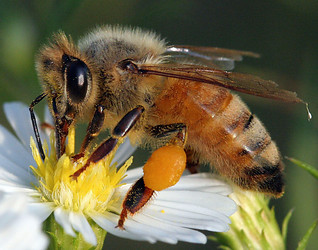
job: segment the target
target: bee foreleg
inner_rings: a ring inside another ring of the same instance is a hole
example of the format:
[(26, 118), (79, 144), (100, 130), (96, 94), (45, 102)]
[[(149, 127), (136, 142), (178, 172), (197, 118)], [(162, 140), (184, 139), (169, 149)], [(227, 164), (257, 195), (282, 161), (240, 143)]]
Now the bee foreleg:
[(90, 156), (84, 166), (78, 170), (72, 175), (71, 176), (75, 181), (79, 175), (91, 164), (89, 163), (95, 163), (99, 161), (105, 157), (114, 149), (118, 142), (119, 138), (125, 137), (139, 119), (144, 111), (144, 107), (140, 106), (138, 106), (132, 110), (127, 113), (118, 123), (115, 127), (112, 132), (112, 136), (108, 139), (101, 143), (94, 151)]
[(29, 110), (31, 117), (32, 124), (34, 132), (38, 147), (42, 160), (46, 159), (45, 158), (45, 156), (41, 140), (37, 124), (35, 116), (33, 109), (35, 105), (36, 105), (42, 100), (46, 97), (47, 94), (46, 93), (42, 93), (42, 94), (38, 96), (35, 100), (33, 100), (29, 107)]
[(80, 150), (80, 152), (72, 157), (74, 161), (75, 161), (84, 156), (85, 152), (89, 147), (91, 143), (94, 139), (100, 132), (102, 128), (104, 122), (105, 116), (104, 110), (105, 108), (101, 105), (96, 105), (94, 114), (92, 119), (88, 126), (87, 130), (86, 135), (82, 143)]

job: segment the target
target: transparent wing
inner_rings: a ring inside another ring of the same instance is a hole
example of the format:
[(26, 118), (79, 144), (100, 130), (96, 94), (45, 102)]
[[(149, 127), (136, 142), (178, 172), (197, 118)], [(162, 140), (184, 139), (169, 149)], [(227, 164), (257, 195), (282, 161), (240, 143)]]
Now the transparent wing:
[(305, 103), (299, 98), (298, 98), (296, 93), (283, 89), (279, 89), (277, 84), (274, 82), (269, 80), (265, 80), (259, 77), (253, 75), (231, 72), (201, 66), (182, 64), (184, 65), (164, 64), (158, 65), (144, 65), (136, 66), (138, 69), (133, 72), (134, 73), (145, 75), (156, 75), (181, 79), (205, 83), (210, 84), (257, 96), (274, 99), (281, 100), (281, 101), (298, 103), (300, 102)]
[(241, 61), (243, 58), (243, 56), (255, 57), (259, 57), (259, 55), (255, 53), (246, 51), (233, 50), (214, 47), (203, 47), (195, 46), (181, 45), (179, 46), (172, 46), (168, 47), (165, 53), (169, 62), (173, 63), (177, 63), (184, 62), (195, 64), (204, 65), (217, 69), (224, 70), (233, 70), (235, 65), (235, 61)]

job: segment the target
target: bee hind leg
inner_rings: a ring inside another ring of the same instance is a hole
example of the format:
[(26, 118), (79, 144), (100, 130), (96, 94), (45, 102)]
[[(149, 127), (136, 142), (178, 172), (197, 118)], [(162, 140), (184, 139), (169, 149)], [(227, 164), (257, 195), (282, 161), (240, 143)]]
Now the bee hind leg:
[[(159, 125), (148, 128), (149, 134), (153, 137), (158, 138), (167, 137), (182, 131), (186, 129), (186, 125), (183, 123), (173, 123), (175, 124)], [(196, 152), (192, 149), (188, 147), (185, 147), (185, 151), (187, 156), (187, 163), (186, 167), (191, 174), (198, 173), (199, 171), (200, 166), (199, 162), (199, 158)]]
[[(186, 125), (181, 123), (177, 123), (175, 124), (153, 126), (148, 130), (152, 136), (159, 138), (159, 137), (170, 136), (174, 133), (175, 134), (169, 141), (168, 145), (162, 147), (153, 152), (144, 167), (144, 176), (139, 179), (129, 190), (123, 202), (122, 209), (117, 227), (124, 230), (124, 223), (129, 213), (132, 216), (146, 205), (156, 191), (160, 191), (176, 184), (181, 176), (186, 164), (186, 154), (183, 149), (186, 143), (187, 133)], [(174, 179), (169, 177), (169, 173), (174, 176), (179, 176)], [(176, 158), (173, 154), (177, 154)]]
[[(172, 123), (174, 124), (169, 124), (152, 126), (148, 128), (148, 132), (152, 137), (156, 138), (171, 137), (171, 136), (176, 134), (179, 132), (185, 133), (184, 134), (185, 137), (186, 135), (186, 125), (183, 123)], [(186, 139), (187, 138), (184, 138), (184, 142)]]
[(187, 156), (187, 160), (186, 167), (188, 171), (192, 174), (198, 173), (200, 167), (199, 158), (197, 154), (193, 149), (189, 148), (185, 148), (186, 156)]
[(125, 220), (127, 217), (128, 213), (132, 215), (137, 212), (150, 200), (153, 195), (155, 191), (147, 187), (146, 187), (142, 176), (130, 189), (126, 195), (125, 200), (124, 198), (123, 206), (117, 226), (118, 228), (123, 229), (124, 229), (124, 224)]

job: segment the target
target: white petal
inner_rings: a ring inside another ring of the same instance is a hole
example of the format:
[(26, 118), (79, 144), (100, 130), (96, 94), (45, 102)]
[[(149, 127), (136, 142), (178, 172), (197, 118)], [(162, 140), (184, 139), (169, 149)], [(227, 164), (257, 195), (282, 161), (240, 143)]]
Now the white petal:
[(30, 137), (31, 136), (33, 131), (29, 112), (28, 109), (25, 104), (18, 102), (12, 102), (10, 103), (5, 103), (4, 106), (4, 111), (9, 122), (12, 127), (15, 131), (17, 135), (20, 139), (23, 145), (27, 148), (28, 148)]
[[(54, 121), (52, 115), (49, 110), (48, 106), (46, 105), (45, 104), (44, 117), (44, 122), (48, 124), (53, 126), (54, 128)], [(45, 137), (46, 136), (48, 139), (51, 133), (52, 133), (52, 129), (50, 128), (44, 128), (42, 131)], [(51, 148), (51, 144), (49, 143), (48, 142), (49, 151), (50, 153)]]
[(154, 199), (154, 204), (160, 201), (160, 202), (167, 201), (186, 205), (188, 204), (192, 206), (198, 204), (199, 204), (201, 208), (213, 209), (213, 210), (221, 212), (229, 216), (233, 214), (236, 210), (236, 203), (228, 197), (217, 194), (195, 191), (178, 191), (169, 190), (165, 191), (158, 192), (158, 195), (156, 199)]
[[(23, 184), (25, 185), (25, 183), (21, 183), (21, 180), (19, 178), (9, 171), (4, 169), (2, 169), (2, 165), (0, 161), (0, 182), (11, 183), (18, 184), (20, 185)], [(1, 155), (0, 157), (1, 159)]]
[(28, 210), (33, 213), (38, 215), (37, 216), (41, 221), (45, 221), (52, 213), (53, 211), (54, 203), (42, 202), (34, 203), (36, 202), (29, 202), (28, 205)]
[(81, 233), (85, 240), (87, 242), (95, 246), (97, 245), (97, 240), (95, 235), (92, 229), (84, 215), (79, 213), (71, 212), (70, 213), (70, 221), (72, 225), (75, 230)]
[(197, 212), (184, 210), (173, 208), (155, 205), (151, 205), (143, 211), (143, 215), (151, 217), (169, 224), (178, 225), (184, 227), (203, 230), (216, 231), (227, 231), (229, 228), (228, 224), (230, 223), (230, 220), (222, 214), (211, 210), (208, 215), (200, 212), (200, 207), (198, 206)]
[(187, 190), (191, 189), (192, 190), (206, 190), (208, 189), (208, 187), (211, 192), (220, 194), (224, 195), (228, 195), (233, 192), (232, 191), (232, 190), (229, 185), (228, 185), (223, 181), (219, 179), (219, 177), (209, 173), (197, 173), (199, 174), (194, 174), (183, 176), (177, 184), (170, 189), (179, 190), (183, 189)]
[(10, 181), (17, 184), (22, 184), (28, 186), (32, 183), (36, 183), (37, 181), (29, 167), (27, 168), (22, 165), (18, 165), (12, 162), (11, 159), (6, 158), (1, 155), (0, 156), (0, 179)]
[(102, 215), (91, 215), (91, 218), (102, 228), (106, 231), (110, 233), (119, 237), (135, 240), (140, 241), (150, 241), (148, 242), (153, 243), (156, 241), (152, 238), (146, 237), (143, 235), (136, 234), (125, 231), (127, 230), (122, 230), (118, 228), (116, 228), (119, 218), (119, 216), (115, 214), (108, 212), (106, 212)]
[(205, 235), (198, 231), (182, 227), (181, 225), (176, 226), (150, 217), (148, 216), (144, 216), (142, 212), (132, 217), (132, 220), (128, 220), (125, 224), (125, 228), (128, 232), (131, 230), (143, 234), (155, 237), (156, 239), (167, 243), (174, 244), (178, 242), (178, 241), (182, 241), (194, 243), (199, 243), (204, 244), (207, 240)]
[(44, 117), (44, 121), (49, 124), (54, 125), (54, 121), (52, 115), (49, 110), (48, 106), (46, 104), (45, 106)]
[(26, 208), (27, 204), (27, 197), (23, 195), (19, 194), (5, 194), (1, 192), (0, 199), (0, 243), (1, 249), (45, 249), (48, 245), (48, 240), (46, 236), (42, 231), (42, 226), (41, 222), (37, 216), (33, 214), (28, 212)]
[[(7, 129), (0, 125), (0, 154), (5, 157), (12, 160), (15, 163), (20, 166), (22, 166), (26, 168), (30, 165), (31, 165), (35, 164), (31, 152), (28, 146), (28, 149), (23, 146), (20, 141), (17, 140)], [(19, 155), (19, 157), (16, 156)], [(30, 141), (30, 136), (29, 139)]]
[(54, 212), (55, 219), (57, 223), (59, 223), (63, 228), (65, 232), (66, 233), (74, 237), (76, 237), (76, 235), (72, 227), (69, 216), (69, 212), (66, 211), (60, 207), (58, 207)]
[(134, 152), (137, 148), (131, 145), (129, 138), (127, 138), (119, 147), (114, 157), (114, 158), (111, 163), (112, 164), (116, 162), (117, 162), (118, 166), (121, 166)]
[[(22, 143), (29, 152), (31, 152), (31, 150), (29, 146), (30, 144), (30, 136), (34, 136), (33, 128), (28, 107), (24, 104), (19, 102), (12, 102), (10, 103), (5, 103), (4, 106), (4, 110), (7, 118), (10, 124), (15, 131)], [(48, 140), (47, 136), (45, 136), (40, 130), (40, 135), (42, 140)], [(40, 121), (37, 116), (36, 119), (38, 126), (40, 125)]]
[(31, 187), (29, 186), (31, 185), (26, 186), (22, 184), (14, 183), (10, 181), (2, 180), (0, 180), (0, 190), (3, 191), (10, 193), (14, 193), (14, 192), (18, 193), (22, 193), (28, 195), (36, 195), (37, 193), (37, 191)]
[(122, 181), (125, 183), (133, 183), (137, 181), (142, 175), (143, 177), (143, 169), (141, 167), (137, 167), (139, 168), (130, 169), (126, 172), (126, 176), (124, 180)]

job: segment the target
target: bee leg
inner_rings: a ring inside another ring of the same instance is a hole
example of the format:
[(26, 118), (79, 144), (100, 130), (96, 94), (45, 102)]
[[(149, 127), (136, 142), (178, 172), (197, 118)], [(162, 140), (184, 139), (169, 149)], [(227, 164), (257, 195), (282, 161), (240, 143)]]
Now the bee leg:
[(125, 137), (130, 130), (135, 124), (141, 116), (144, 110), (143, 106), (138, 106), (132, 110), (127, 113), (119, 122), (115, 127), (112, 132), (112, 136), (108, 139), (101, 143), (94, 151), (90, 156), (84, 166), (78, 170), (72, 175), (71, 176), (75, 181), (79, 175), (91, 164), (89, 163), (95, 163), (99, 161), (105, 157), (114, 149), (118, 142), (119, 138)]
[(92, 119), (88, 126), (86, 133), (86, 135), (82, 143), (80, 150), (80, 152), (71, 158), (75, 161), (79, 159), (84, 156), (85, 152), (89, 147), (94, 138), (99, 134), (102, 128), (104, 121), (105, 117), (105, 113), (104, 112), (105, 108), (101, 105), (96, 105), (95, 111)]
[(54, 131), (54, 126), (51, 124), (46, 122), (42, 122), (40, 125), (41, 129), (48, 129), (52, 131), (53, 129)]
[[(179, 150), (177, 153), (181, 153), (180, 152), (180, 147), (183, 155), (184, 163), (183, 167), (180, 168), (179, 173), (173, 172), (175, 167), (179, 168), (178, 164), (174, 164), (174, 160), (170, 160), (166, 159), (167, 153), (173, 153), (177, 151), (169, 151), (169, 149), (165, 148), (166, 146), (160, 148), (154, 152), (145, 165), (144, 170), (147, 164), (151, 164), (152, 168), (155, 172), (155, 175), (158, 175), (156, 179), (159, 180), (154, 186), (148, 187), (145, 183), (146, 178), (150, 180), (145, 171), (144, 172), (144, 176), (139, 179), (130, 189), (127, 194), (123, 202), (122, 209), (118, 223), (117, 227), (124, 230), (124, 223), (126, 219), (128, 214), (133, 215), (146, 205), (156, 191), (160, 191), (173, 185), (178, 181), (181, 176), (186, 164), (186, 155), (183, 149), (185, 145), (187, 136), (187, 132), (186, 125), (182, 123), (175, 123), (177, 124), (162, 125), (154, 126), (149, 129), (150, 133), (157, 138), (171, 135), (172, 133), (176, 133), (174, 137), (170, 141), (168, 145), (178, 146)], [(167, 174), (165, 177), (166, 181), (163, 181), (162, 179), (162, 171), (155, 171), (161, 168), (165, 171), (167, 164), (172, 171), (171, 173), (175, 176), (179, 174), (180, 176), (177, 180), (173, 180), (173, 183), (170, 183), (171, 179), (170, 175), (167, 182)], [(161, 158), (165, 159), (164, 162), (158, 163), (156, 159)], [(178, 157), (178, 163), (180, 162), (180, 157)], [(153, 169), (154, 164), (156, 169)], [(160, 165), (162, 163), (166, 166)], [(160, 183), (162, 180), (164, 184)], [(153, 156), (156, 154), (155, 158)]]
[(145, 186), (144, 181), (142, 176), (130, 189), (127, 194), (125, 198), (123, 203), (123, 207), (121, 212), (119, 221), (118, 222), (117, 227), (121, 229), (124, 229), (124, 224), (125, 220), (127, 217), (128, 213), (133, 215), (135, 213), (139, 211), (150, 199), (154, 193), (155, 191)]
[(57, 158), (59, 158), (64, 154), (65, 150), (65, 144), (68, 133), (69, 128), (74, 120), (71, 118), (66, 118), (65, 116), (61, 117), (59, 115), (56, 103), (56, 97), (52, 97), (52, 108), (54, 117), (55, 127), (56, 146)]
[(38, 96), (35, 100), (33, 100), (29, 107), (29, 111), (30, 113), (32, 124), (35, 136), (39, 151), (40, 154), (43, 161), (45, 158), (45, 156), (41, 140), (37, 124), (34, 112), (33, 110), (35, 105), (36, 105), (45, 98), (47, 94), (46, 93), (42, 93), (42, 94)]
[(189, 148), (185, 148), (186, 156), (187, 156), (187, 160), (186, 167), (191, 174), (194, 174), (199, 172), (200, 165), (199, 163), (199, 159), (194, 150)]
[[(175, 124), (160, 125), (154, 126), (149, 129), (150, 135), (156, 138), (160, 138), (168, 136), (171, 136), (171, 134), (182, 131), (186, 126), (184, 123), (173, 123)], [(187, 157), (187, 164), (186, 166), (189, 171), (191, 174), (198, 173), (200, 165), (199, 164), (199, 159), (197, 156), (195, 151), (189, 148), (185, 148), (185, 150)]]
[(153, 137), (156, 138), (168, 137), (179, 132), (184, 131), (184, 137), (186, 134), (186, 125), (183, 123), (172, 123), (174, 124), (159, 125), (153, 126), (149, 128), (148, 129), (149, 134)]

